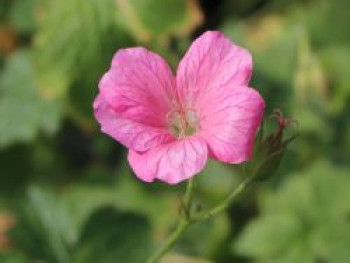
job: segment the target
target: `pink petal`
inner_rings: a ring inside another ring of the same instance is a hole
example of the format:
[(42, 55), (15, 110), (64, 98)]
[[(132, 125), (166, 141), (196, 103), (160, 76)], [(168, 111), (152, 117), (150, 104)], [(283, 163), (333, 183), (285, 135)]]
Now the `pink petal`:
[(223, 86), (230, 86), (233, 88), (240, 86), (248, 86), (249, 81), (252, 73), (252, 59), (250, 53), (244, 49), (234, 44), (220, 32), (216, 31), (208, 31), (194, 41), (190, 48), (180, 63), (177, 71), (176, 84), (179, 91), (179, 96), (184, 105), (188, 107), (195, 107), (196, 102), (201, 101), (202, 95), (217, 89)]
[(194, 136), (190, 137), (187, 137), (182, 140), (176, 141), (166, 144), (161, 145), (144, 153), (140, 153), (130, 150), (129, 152), (128, 159), (131, 166), (137, 177), (142, 180), (148, 182), (153, 182), (156, 178), (170, 184), (176, 184), (192, 177), (201, 171), (205, 166), (207, 158), (207, 147), (205, 143), (201, 138)]
[(207, 142), (209, 150), (209, 156), (221, 161), (231, 163), (239, 163), (248, 160), (252, 155), (254, 140), (255, 135), (263, 117), (265, 105), (264, 101), (258, 92), (253, 89), (245, 87), (238, 87), (234, 88), (227, 86), (220, 88), (220, 92), (213, 92), (204, 96), (199, 108), (200, 114), (200, 134)]
[(166, 142), (173, 141), (174, 137), (167, 132), (166, 130), (159, 128), (145, 125), (145, 124), (135, 122), (129, 119), (124, 118), (119, 116), (117, 112), (106, 102), (102, 94), (99, 94), (94, 102), (94, 110), (95, 116), (101, 126), (102, 131), (115, 139), (125, 146), (131, 149), (138, 151), (145, 151), (153, 147), (161, 144)]
[(170, 112), (175, 96), (174, 78), (170, 69), (166, 62), (160, 56), (145, 49), (139, 47), (137, 48), (121, 49), (114, 56), (111, 67), (101, 80), (99, 85), (100, 91), (110, 106), (123, 118), (139, 123), (145, 124), (149, 126), (168, 129), (167, 114)]

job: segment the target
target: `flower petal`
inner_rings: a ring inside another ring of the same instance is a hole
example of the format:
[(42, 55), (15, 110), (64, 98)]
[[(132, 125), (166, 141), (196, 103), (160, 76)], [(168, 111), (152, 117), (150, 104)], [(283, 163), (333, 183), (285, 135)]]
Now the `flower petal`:
[(202, 99), (200, 110), (200, 134), (207, 142), (209, 150), (209, 156), (223, 162), (234, 163), (240, 163), (246, 161), (251, 157), (253, 150), (254, 138), (263, 117), (265, 106), (264, 100), (256, 90), (246, 87), (233, 88), (231, 87), (224, 87), (218, 92), (213, 92)]
[(105, 101), (101, 93), (97, 97), (94, 102), (94, 110), (95, 116), (101, 126), (102, 131), (115, 139), (125, 146), (136, 151), (145, 151), (160, 144), (172, 141), (176, 138), (169, 134), (163, 129), (159, 128), (145, 125), (146, 124), (139, 123), (120, 117), (116, 111)]
[(207, 147), (205, 143), (201, 138), (194, 136), (190, 137), (187, 137), (182, 140), (172, 142), (168, 144), (164, 144), (159, 146), (144, 153), (140, 153), (133, 151), (129, 151), (128, 159), (131, 166), (137, 177), (142, 180), (148, 182), (153, 182), (156, 178), (170, 184), (176, 184), (182, 181), (190, 178), (201, 171), (205, 166), (207, 158)]
[(219, 89), (223, 86), (230, 86), (233, 88), (240, 86), (248, 86), (252, 72), (252, 58), (249, 52), (242, 48), (234, 44), (220, 32), (216, 31), (208, 31), (195, 40), (180, 63), (177, 72), (176, 83), (179, 93), (180, 100), (188, 107), (195, 107), (195, 103), (201, 100), (203, 94), (207, 93), (214, 89)]
[(158, 55), (149, 51), (144, 48), (139, 47), (137, 48), (121, 49), (114, 56), (111, 67), (101, 80), (99, 85), (100, 91), (110, 106), (122, 117), (138, 123), (142, 123), (153, 127), (168, 128), (167, 115), (170, 112), (175, 96), (174, 78), (170, 69), (166, 62)]

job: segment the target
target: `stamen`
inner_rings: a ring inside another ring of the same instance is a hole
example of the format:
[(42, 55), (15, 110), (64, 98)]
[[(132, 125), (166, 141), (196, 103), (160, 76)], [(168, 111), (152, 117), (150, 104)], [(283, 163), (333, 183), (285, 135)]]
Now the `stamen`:
[(198, 116), (196, 112), (192, 110), (188, 110), (185, 112), (181, 112), (177, 111), (170, 114), (169, 115), (169, 124), (171, 132), (178, 138), (182, 138), (186, 136), (195, 134), (198, 130), (199, 126), (199, 120)]

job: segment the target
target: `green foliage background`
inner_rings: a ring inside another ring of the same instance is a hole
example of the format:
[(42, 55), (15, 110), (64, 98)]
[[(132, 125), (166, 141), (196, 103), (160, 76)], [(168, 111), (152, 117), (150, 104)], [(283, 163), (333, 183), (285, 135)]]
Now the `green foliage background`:
[[(148, 185), (136, 180), (129, 168), (125, 158), (126, 151), (119, 144), (100, 132), (92, 114), (92, 102), (97, 92), (98, 80), (107, 68), (115, 51), (119, 48), (142, 45), (159, 53), (168, 60), (174, 69), (193, 39), (206, 30), (221, 30), (234, 41), (250, 50), (254, 59), (254, 73), (251, 85), (262, 93), (267, 103), (267, 116), (277, 107), (299, 122), (296, 128), (301, 136), (291, 144), (276, 175), (265, 182), (255, 184), (239, 202), (232, 205), (228, 212), (208, 221), (192, 226), (173, 251), (163, 262), (345, 263), (350, 261), (350, 63), (349, 0), (200, 0), (0, 0), (0, 262), (9, 263), (43, 262), (48, 263), (75, 263), (144, 262), (148, 254), (161, 243), (175, 225), (184, 185), (168, 186), (158, 182)], [(202, 174), (197, 177), (196, 198), (198, 209), (208, 207), (224, 197), (240, 179), (244, 167), (233, 167), (210, 161)], [(270, 130), (275, 127), (267, 117), (266, 126)]]

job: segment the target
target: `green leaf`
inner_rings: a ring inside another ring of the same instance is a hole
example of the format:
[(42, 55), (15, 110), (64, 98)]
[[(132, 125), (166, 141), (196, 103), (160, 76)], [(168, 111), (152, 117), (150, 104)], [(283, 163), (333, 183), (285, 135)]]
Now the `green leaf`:
[(338, 169), (324, 162), (318, 162), (307, 171), (292, 176), (275, 192), (268, 191), (262, 196), (261, 215), (247, 226), (234, 246), (236, 252), (252, 257), (258, 262), (286, 262), (290, 263), (323, 261), (330, 262), (346, 262), (349, 256), (348, 248), (350, 223), (349, 219), (350, 205), (348, 194), (350, 183), (349, 171), (345, 169)]
[(28, 190), (27, 199), (19, 209), (17, 226), (11, 231), (11, 237), (17, 247), (33, 260), (42, 260), (46, 262), (68, 263), (73, 262), (111, 262), (117, 259), (124, 259), (128, 262), (143, 262), (151, 245), (150, 232), (150, 224), (144, 216), (129, 212), (121, 212), (117, 210), (115, 200), (113, 196), (114, 191), (105, 190), (101, 191), (84, 190), (84, 196), (73, 194), (78, 192), (74, 188), (60, 194), (37, 186), (31, 186)]
[(202, 194), (201, 198), (205, 198), (212, 202), (216, 203), (223, 198), (232, 190), (235, 185), (239, 180), (239, 174), (231, 168), (232, 166), (225, 164), (212, 160), (208, 160), (207, 164), (205, 168), (196, 178), (196, 183), (198, 183), (198, 189)]
[(230, 223), (228, 218), (226, 214), (223, 214), (211, 219), (206, 221), (196, 223), (189, 228), (179, 240), (174, 248), (182, 254), (195, 255), (200, 256), (206, 258), (213, 258), (217, 253), (221, 253), (223, 249), (223, 244), (225, 244), (227, 239), (230, 232)]
[(20, 1), (14, 1), (13, 5), (12, 5), (9, 17), (10, 23), (14, 28), (17, 32), (28, 35), (34, 32), (36, 28), (36, 24), (34, 16), (35, 10), (35, 0), (22, 0)]
[(86, 224), (82, 233), (79, 246), (73, 260), (74, 263), (85, 263), (94, 262), (107, 263), (117, 261), (135, 263), (144, 262), (148, 255), (151, 246), (150, 237), (150, 227), (149, 223), (144, 217), (129, 213), (120, 212), (112, 207), (105, 207), (95, 212), (90, 218)]
[[(348, 32), (347, 22), (348, 20), (348, 11), (350, 7), (350, 2), (346, 0), (322, 0), (317, 2), (313, 2), (308, 8), (299, 8), (303, 12), (303, 16), (299, 18), (298, 22), (302, 21), (306, 24), (311, 33), (314, 42), (320, 46), (324, 46), (337, 44), (341, 44), (349, 43), (350, 39)], [(338, 15), (334, 16), (335, 12)]]
[(57, 130), (60, 118), (60, 106), (58, 102), (52, 99), (48, 98), (37, 89), (37, 85), (35, 75), (33, 71), (33, 67), (32, 58), (27, 51), (19, 51), (10, 57), (0, 77), (0, 147), (4, 147), (17, 142), (27, 142), (31, 140), (42, 130), (48, 133), (52, 133)]
[[(20, 145), (12, 147), (8, 149), (1, 149), (0, 152), (1, 181), (0, 187), (0, 191), (2, 195), (7, 195), (14, 196), (20, 193), (24, 190), (30, 176), (31, 171), (32, 167), (31, 160), (31, 153), (30, 148), (26, 145)], [(18, 165), (19, 162), (22, 165)]]
[(347, 102), (350, 96), (350, 79), (348, 75), (350, 68), (348, 61), (350, 60), (350, 51), (349, 47), (344, 45), (345, 46), (331, 46), (327, 48), (320, 50), (320, 57), (329, 76), (331, 84), (332, 84), (335, 90), (332, 94), (331, 101), (331, 112), (335, 115), (339, 113), (346, 108)]
[[(331, 131), (326, 119), (322, 116), (322, 113), (318, 111), (313, 109), (310, 105), (302, 103), (295, 103), (295, 105), (293, 108), (293, 115), (297, 117), (296, 118), (300, 124), (299, 131), (303, 133), (304, 134), (313, 134), (322, 137), (321, 139), (329, 138), (331, 135)], [(319, 132), (322, 131), (321, 133)]]
[(19, 252), (10, 252), (12, 253), (7, 253), (0, 255), (0, 262), (5, 263), (30, 263), (31, 261), (23, 254)]
[(89, 1), (79, 0), (62, 1), (58, 0), (52, 0), (48, 1), (42, 1), (38, 6), (41, 10), (41, 15), (38, 24), (38, 31), (35, 37), (34, 47), (40, 84), (40, 88), (52, 96), (65, 96), (68, 88), (77, 80), (89, 84), (88, 88), (80, 90), (80, 101), (82, 96), (85, 98), (86, 92), (90, 97), (96, 90), (91, 88), (96, 85), (98, 79), (109, 65), (114, 52), (119, 47), (130, 44), (130, 40), (126, 34), (120, 30), (116, 23), (117, 8), (114, 0), (93, 0)]
[(164, 40), (171, 36), (180, 36), (188, 34), (194, 30), (202, 21), (202, 14), (196, 0), (164, 0), (160, 1), (156, 0), (133, 0), (129, 1), (123, 0), (117, 0), (119, 11), (119, 22), (125, 26), (139, 41), (148, 42), (152, 40)]
[[(341, 263), (350, 258), (350, 252), (349, 248), (350, 240), (350, 223), (346, 224), (343, 224), (333, 229), (326, 229), (329, 231), (324, 231), (322, 238), (323, 242), (322, 246), (319, 247), (319, 251), (324, 251), (324, 252), (328, 258), (332, 258), (332, 262), (337, 263)], [(332, 240), (332, 242), (327, 242), (328, 240)]]
[(19, 221), (17, 225), (11, 232), (11, 236), (17, 247), (23, 251), (33, 259), (39, 259), (51, 262), (63, 263), (70, 262), (70, 257), (68, 249), (69, 245), (73, 243), (75, 234), (77, 236), (76, 230), (71, 223), (70, 215), (64, 203), (60, 202), (54, 194), (37, 187), (33, 186), (28, 189), (27, 201), (23, 203), (19, 210)]
[(282, 88), (291, 87), (293, 83), (294, 73), (296, 62), (295, 58), (297, 53), (298, 27), (287, 24), (285, 20), (282, 16), (275, 14), (267, 14), (257, 18), (254, 17), (240, 23), (229, 21), (223, 25), (222, 30), (238, 44), (242, 45), (252, 53), (254, 60), (255, 71), (264, 75), (264, 77), (282, 86)]
[(266, 216), (251, 223), (244, 233), (236, 246), (236, 251), (240, 254), (250, 256), (248, 255), (253, 255), (258, 258), (262, 259), (275, 257), (286, 252), (292, 243), (290, 242), (300, 235), (300, 224), (297, 218), (290, 214), (282, 214), (282, 213), (275, 216)]

